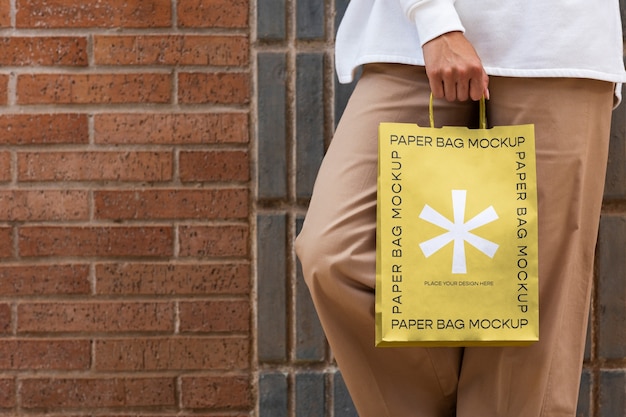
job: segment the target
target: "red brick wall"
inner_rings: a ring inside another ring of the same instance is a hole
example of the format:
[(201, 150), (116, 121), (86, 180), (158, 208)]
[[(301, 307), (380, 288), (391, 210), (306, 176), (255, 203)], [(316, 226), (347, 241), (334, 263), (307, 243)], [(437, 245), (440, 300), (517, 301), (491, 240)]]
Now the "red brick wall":
[(238, 416), (248, 415), (254, 406), (251, 351), (251, 229), (250, 119), (251, 81), (249, 49), (249, 5), (247, 0), (0, 0), (0, 415), (128, 415), (132, 414)]

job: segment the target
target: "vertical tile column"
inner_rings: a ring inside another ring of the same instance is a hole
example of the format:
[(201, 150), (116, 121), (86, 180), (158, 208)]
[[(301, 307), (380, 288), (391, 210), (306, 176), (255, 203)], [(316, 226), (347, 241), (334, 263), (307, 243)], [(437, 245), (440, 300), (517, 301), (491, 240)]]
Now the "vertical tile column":
[[(252, 53), (256, 68), (256, 106), (257, 124), (256, 250), (257, 266), (256, 281), (257, 295), (256, 328), (258, 391), (258, 416), (352, 417), (356, 414), (342, 378), (333, 361), (293, 251), (293, 242), (302, 225), (319, 165), (354, 86), (339, 84), (334, 73), (333, 41), (336, 29), (350, 0), (256, 0), (256, 31), (252, 40)], [(577, 416), (586, 417), (610, 417), (626, 415), (626, 302), (626, 126), (626, 105), (621, 105), (614, 113), (605, 196), (598, 244), (596, 278)]]
[(325, 131), (324, 96), (324, 54), (319, 52), (310, 53), (298, 53), (296, 57), (296, 96), (295, 100), (296, 120), (295, 142), (296, 160), (296, 198), (303, 200), (310, 199), (316, 175), (324, 154), (324, 135)]
[(626, 320), (626, 168), (626, 107), (623, 103), (613, 112), (613, 116), (603, 209), (598, 239), (596, 265), (596, 278), (590, 329), (590, 351), (585, 363), (579, 399), (579, 410), (584, 411), (583, 416), (604, 417), (626, 415), (626, 335), (626, 328), (623, 324)]
[(318, 170), (338, 119), (352, 90), (352, 86), (339, 86), (334, 75), (333, 60), (333, 45), (336, 25), (346, 8), (349, 0), (258, 0), (256, 14), (256, 39), (252, 41), (257, 74), (256, 94), (257, 122), (256, 138), (257, 142), (256, 243), (257, 267), (256, 281), (257, 295), (256, 328), (258, 391), (258, 416), (357, 417), (354, 407), (329, 349), (294, 252), (293, 242), (301, 228)]
[(257, 126), (258, 132), (258, 197), (260, 201), (288, 200), (287, 156), (289, 151), (287, 145), (287, 57), (285, 52), (267, 52), (258, 54), (257, 60), (258, 94), (257, 108), (258, 122)]
[[(591, 320), (594, 337), (593, 343), (594, 347), (593, 356), (586, 366), (590, 382), (588, 387), (582, 384), (580, 402), (583, 397), (585, 388), (598, 395), (594, 399), (592, 395), (591, 414), (595, 417), (604, 417), (626, 415), (626, 372), (624, 364), (626, 360), (626, 328), (624, 324), (626, 320), (626, 107), (623, 102), (613, 113), (611, 135), (605, 189), (605, 202), (600, 227), (598, 247), (596, 291), (593, 303), (595, 313)], [(620, 2), (622, 10), (622, 18), (626, 24), (624, 4)], [(626, 93), (626, 89), (622, 88), (622, 97)]]

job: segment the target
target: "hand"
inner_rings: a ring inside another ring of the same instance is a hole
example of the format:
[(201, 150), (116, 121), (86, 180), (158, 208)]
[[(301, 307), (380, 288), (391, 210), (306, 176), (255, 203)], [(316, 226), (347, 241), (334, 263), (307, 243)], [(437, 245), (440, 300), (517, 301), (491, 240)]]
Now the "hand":
[(489, 99), (488, 77), (482, 65), (480, 58), (471, 44), (461, 32), (449, 32), (435, 38), (423, 45), (423, 49), (426, 71), (433, 96), (437, 98), (445, 98), (449, 101), (466, 101), (469, 97), (473, 100), (479, 100), (483, 95)]

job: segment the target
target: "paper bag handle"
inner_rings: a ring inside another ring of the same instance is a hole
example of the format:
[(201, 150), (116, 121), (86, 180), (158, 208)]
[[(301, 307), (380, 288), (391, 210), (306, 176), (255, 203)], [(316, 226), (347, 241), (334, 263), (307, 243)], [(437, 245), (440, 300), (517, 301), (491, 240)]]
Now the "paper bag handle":
[[(487, 129), (486, 110), (485, 97), (483, 95), (479, 101), (479, 129)], [(429, 103), (429, 115), (430, 127), (434, 129), (434, 121), (433, 100), (433, 96), (431, 92)]]

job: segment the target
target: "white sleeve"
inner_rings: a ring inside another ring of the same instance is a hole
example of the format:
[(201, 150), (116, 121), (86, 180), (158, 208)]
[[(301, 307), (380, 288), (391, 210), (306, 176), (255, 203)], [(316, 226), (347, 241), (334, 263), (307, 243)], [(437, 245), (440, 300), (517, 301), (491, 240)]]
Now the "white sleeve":
[(456, 31), (466, 32), (462, 24), (454, 6), (455, 0), (399, 0), (402, 8), (405, 14), (415, 25), (422, 45), (431, 40), (445, 33)]

